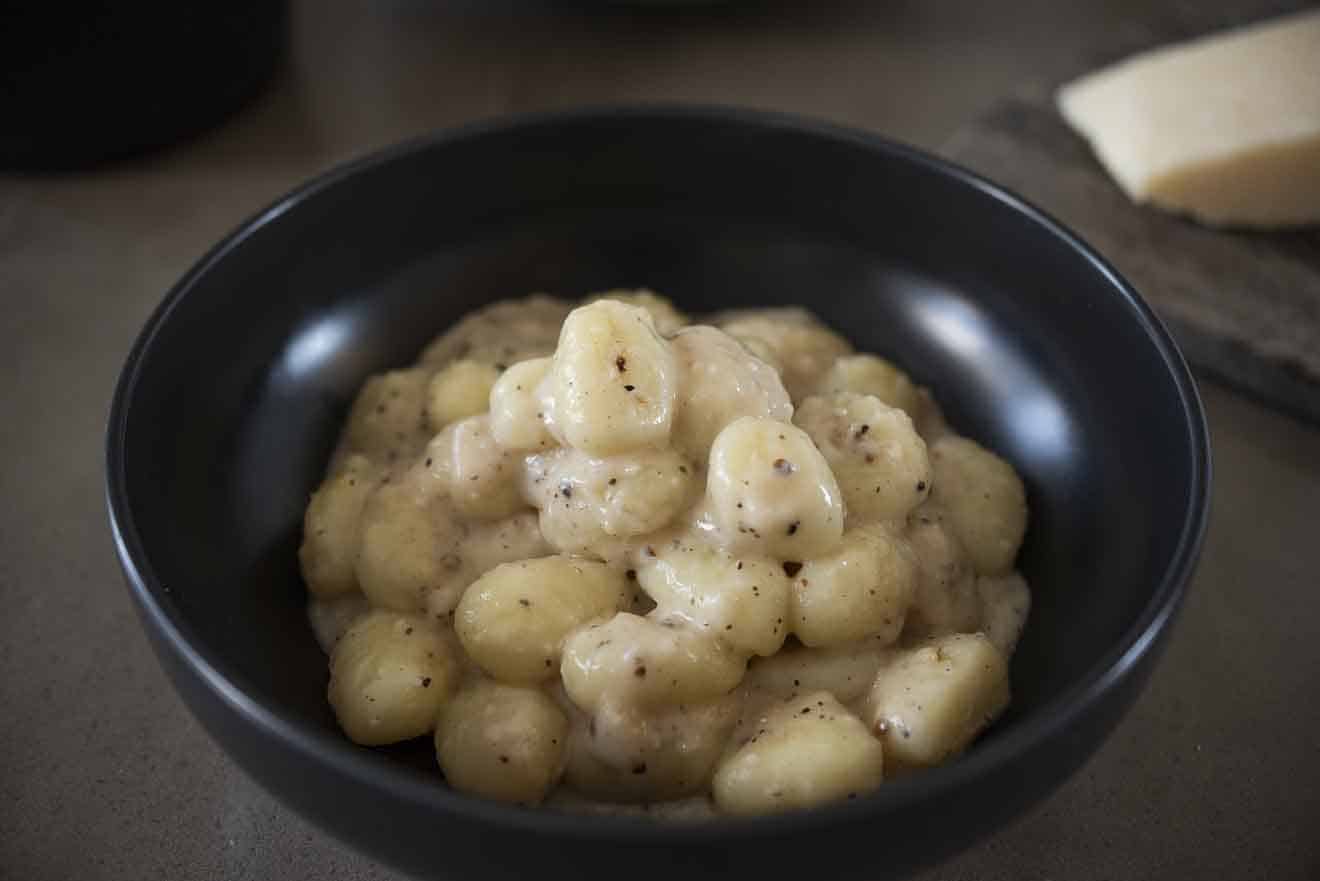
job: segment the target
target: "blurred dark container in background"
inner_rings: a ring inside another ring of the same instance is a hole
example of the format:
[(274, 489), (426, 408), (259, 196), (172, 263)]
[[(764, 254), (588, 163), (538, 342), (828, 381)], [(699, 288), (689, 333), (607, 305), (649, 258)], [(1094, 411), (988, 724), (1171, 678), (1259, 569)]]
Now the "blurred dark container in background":
[(214, 126), (255, 96), (283, 61), (288, 45), (288, 4), (282, 0), (221, 2), (47, 2), (20, 0), (0, 13), (0, 167), (49, 170), (71, 169), (164, 147)]

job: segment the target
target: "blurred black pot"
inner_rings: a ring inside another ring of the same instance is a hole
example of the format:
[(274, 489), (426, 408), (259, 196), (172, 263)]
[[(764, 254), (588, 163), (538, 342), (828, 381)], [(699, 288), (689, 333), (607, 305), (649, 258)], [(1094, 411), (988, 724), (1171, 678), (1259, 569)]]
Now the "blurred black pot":
[(256, 95), (282, 62), (288, 43), (288, 2), (103, 3), (24, 0), (4, 13), (0, 29), (0, 167), (55, 170), (82, 167), (163, 147), (215, 125)]

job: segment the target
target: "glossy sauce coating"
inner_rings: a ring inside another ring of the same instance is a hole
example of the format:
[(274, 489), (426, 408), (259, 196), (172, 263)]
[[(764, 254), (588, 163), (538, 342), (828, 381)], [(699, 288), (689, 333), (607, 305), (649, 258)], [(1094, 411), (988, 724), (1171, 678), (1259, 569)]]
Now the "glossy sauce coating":
[(657, 817), (766, 813), (859, 796), (886, 778), (957, 756), (1009, 701), (1008, 662), (1029, 610), (1030, 590), (1011, 567), (1026, 527), (1025, 493), (1012, 467), (974, 442), (951, 433), (929, 393), (880, 356), (862, 353), (802, 309), (748, 311), (694, 323), (649, 291), (612, 291), (574, 305), (542, 296), (495, 304), (470, 315), (427, 347), (417, 366), (371, 377), (354, 404), (328, 474), (307, 508), (300, 559), (311, 597), (308, 616), (335, 672), (330, 699), (349, 737), (377, 744), (431, 732), (451, 786), (485, 797), (571, 809), (620, 810), (638, 804)]

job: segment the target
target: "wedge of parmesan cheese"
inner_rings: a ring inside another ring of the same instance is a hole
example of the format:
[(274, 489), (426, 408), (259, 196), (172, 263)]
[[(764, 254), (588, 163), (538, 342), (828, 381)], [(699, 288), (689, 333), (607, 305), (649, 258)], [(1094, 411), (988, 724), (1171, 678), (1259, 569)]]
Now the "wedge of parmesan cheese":
[(1089, 141), (1103, 165), (1132, 200), (1186, 214), (1209, 225), (1272, 227), (1320, 223), (1320, 10), (1314, 10), (1144, 53), (1074, 81), (1058, 91), (1057, 104), (1066, 121)]

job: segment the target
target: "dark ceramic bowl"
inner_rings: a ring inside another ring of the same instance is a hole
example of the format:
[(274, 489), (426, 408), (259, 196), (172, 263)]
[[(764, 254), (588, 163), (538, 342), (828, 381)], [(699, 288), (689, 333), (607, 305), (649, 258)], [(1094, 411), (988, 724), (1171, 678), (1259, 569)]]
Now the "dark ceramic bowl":
[[(131, 351), (114, 399), (108, 434), (108, 498), (119, 553), (147, 632), (186, 704), (250, 775), (333, 834), (421, 877), (520, 879), (541, 872), (648, 879), (753, 877), (888, 878), (954, 853), (1047, 795), (1097, 748), (1142, 688), (1188, 583), (1206, 526), (1210, 468), (1206, 426), (1193, 381), (1170, 337), (1140, 297), (1082, 242), (1020, 200), (944, 162), (868, 135), (778, 116), (740, 111), (655, 108), (582, 112), (484, 125), (407, 144), (328, 173), (261, 213), (217, 246), (168, 295)], [(861, 347), (888, 353), (936, 392), (956, 427), (1006, 455), (1026, 478), (1032, 520), (1020, 563), (1035, 589), (1035, 607), (1013, 666), (1013, 708), (967, 755), (940, 769), (890, 782), (867, 798), (791, 815), (678, 827), (630, 818), (588, 818), (486, 803), (448, 790), (423, 749), (378, 751), (353, 746), (338, 731), (325, 700), (326, 664), (308, 628), (295, 556), (302, 510), (323, 469), (351, 397), (368, 373), (412, 361), (427, 338), (487, 301), (543, 289), (572, 296), (606, 287), (651, 285), (691, 311), (758, 304), (807, 304)]]

